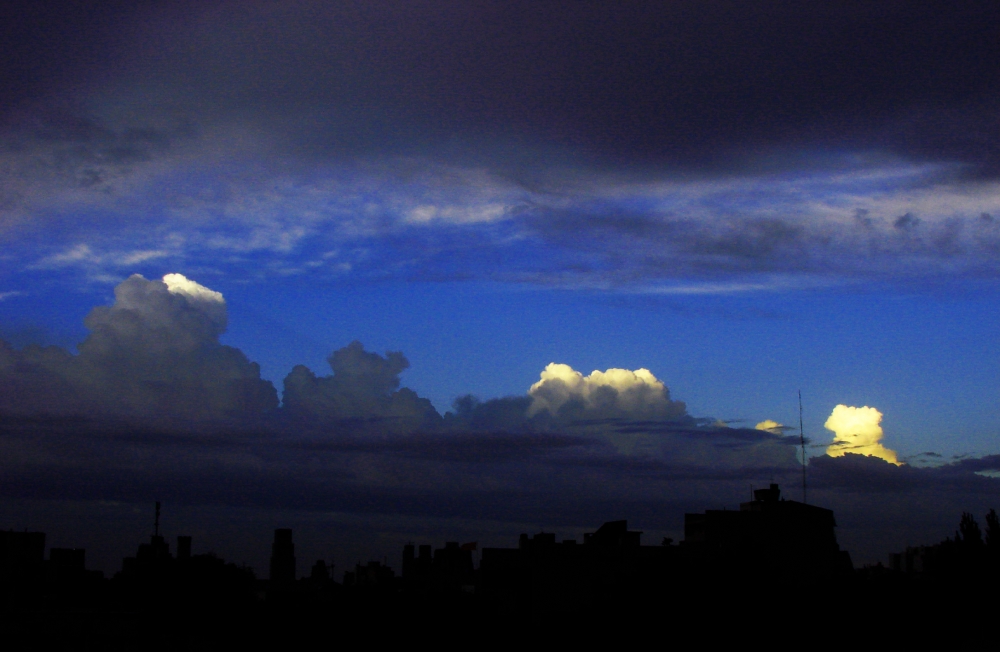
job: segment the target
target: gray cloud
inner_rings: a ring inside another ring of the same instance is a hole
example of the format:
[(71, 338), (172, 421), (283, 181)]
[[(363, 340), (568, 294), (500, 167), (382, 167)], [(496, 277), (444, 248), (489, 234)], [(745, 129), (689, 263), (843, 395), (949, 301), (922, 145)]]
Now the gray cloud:
[(4, 171), (0, 184), (0, 233), (33, 219), (32, 214), (63, 202), (71, 202), (80, 205), (107, 205), (117, 196), (127, 195), (151, 173), (164, 158), (171, 156), (176, 141), (190, 141), (194, 135), (189, 125), (178, 124), (168, 125), (141, 122), (136, 126), (123, 125), (91, 115), (78, 107), (61, 106), (43, 109), (18, 118), (0, 128), (0, 165)]
[[(624, 454), (583, 434), (454, 433), (392, 436), (387, 438), (290, 438), (273, 434), (251, 437), (241, 431), (183, 437), (117, 421), (7, 417), (0, 422), (0, 447), (3, 451), (1, 494), (8, 499), (134, 502), (157, 499), (172, 504), (230, 506), (245, 510), (338, 511), (360, 514), (538, 523), (543, 527), (590, 526), (613, 517), (629, 518), (645, 527), (679, 531), (684, 512), (738, 505), (752, 484), (781, 483), (786, 497), (798, 500), (799, 468), (750, 462), (738, 468)], [(880, 460), (850, 454), (840, 458), (812, 457), (809, 468), (809, 501), (836, 510), (841, 544), (852, 552), (856, 562), (873, 561), (908, 544), (932, 543), (950, 534), (962, 511), (981, 513), (1000, 502), (1000, 481), (974, 473), (982, 468), (997, 466), (997, 459), (965, 460), (931, 469), (892, 466)]]
[(304, 421), (318, 427), (338, 426), (342, 428), (374, 427), (375, 431), (406, 432), (437, 427), (440, 417), (428, 399), (421, 398), (409, 388), (400, 388), (399, 374), (410, 365), (401, 352), (388, 352), (384, 358), (376, 353), (366, 352), (360, 342), (356, 341), (330, 354), (328, 360), (334, 375), (318, 377), (306, 367), (298, 364), (284, 380), (284, 412), (292, 419)]
[[(763, 288), (795, 287), (797, 277), (804, 283), (869, 278), (898, 280), (915, 275), (936, 275), (946, 268), (950, 274), (992, 277), (999, 273), (994, 256), (1000, 244), (1000, 230), (976, 214), (926, 222), (911, 213), (891, 219), (864, 212), (863, 216), (845, 224), (791, 214), (779, 217), (727, 216), (698, 219), (648, 213), (596, 213), (563, 211), (540, 213), (527, 218), (529, 228), (553, 245), (580, 254), (561, 257), (563, 262), (533, 273), (538, 281), (624, 288), (685, 280), (694, 283), (716, 280), (746, 279), (742, 286), (758, 284)], [(577, 260), (588, 260), (586, 267), (576, 266)]]
[(135, 274), (116, 287), (114, 305), (95, 308), (84, 321), (91, 332), (74, 355), (59, 347), (30, 345), (18, 351), (6, 343), (0, 344), (0, 380), (4, 388), (2, 410), (15, 414), (118, 415), (166, 422), (204, 421), (257, 418), (277, 408), (277, 396), (271, 383), (261, 380), (258, 364), (250, 362), (240, 350), (220, 344), (218, 337), (226, 330), (226, 308), (221, 296), (191, 282), (182, 292), (161, 281), (149, 281)]
[[(988, 117), (998, 92), (990, 70), (997, 53), (988, 36), (999, 20), (995, 8), (983, 2), (935, 3), (917, 11), (880, 1), (863, 12), (852, 6), (820, 8), (778, 0), (743, 8), (712, 2), (687, 7), (644, 2), (612, 11), (598, 2), (566, 8), (556, 4), (471, 2), (456, 6), (387, 2), (368, 5), (305, 1), (274, 4), (217, 2), (177, 8), (147, 8), (117, 17), (129, 52), (89, 66), (92, 73), (118, 72), (112, 83), (90, 84), (135, 112), (194, 110), (203, 122), (258, 122), (286, 135), (299, 151), (317, 156), (434, 150), (455, 156), (452, 136), (459, 136), (458, 155), (470, 157), (483, 140), (530, 138), (610, 161), (670, 163), (692, 169), (736, 164), (747, 151), (774, 143), (848, 143), (861, 150), (877, 145), (914, 155), (974, 161), (985, 167), (996, 160), (995, 127)], [(875, 44), (870, 36), (890, 27), (896, 38)], [(100, 45), (111, 41), (105, 32), (94, 31)], [(67, 64), (51, 60), (50, 70)]]
[(387, 439), (356, 438), (348, 439), (307, 440), (290, 442), (286, 445), (295, 450), (337, 452), (369, 452), (418, 459), (462, 463), (499, 464), (536, 459), (554, 453), (592, 448), (606, 448), (600, 443), (590, 438), (553, 433), (463, 432), (445, 434), (425, 433)]

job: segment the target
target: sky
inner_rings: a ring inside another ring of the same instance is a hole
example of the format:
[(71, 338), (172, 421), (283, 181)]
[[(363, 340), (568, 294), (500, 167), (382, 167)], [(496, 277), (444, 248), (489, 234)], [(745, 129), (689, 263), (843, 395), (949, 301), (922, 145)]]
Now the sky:
[(265, 568), (269, 529), (294, 526), (303, 555), (333, 556), (341, 569), (363, 556), (395, 558), (405, 540), (477, 539), (510, 546), (520, 531), (555, 530), (569, 537), (621, 517), (645, 531), (645, 543), (682, 535), (683, 512), (737, 505), (755, 485), (779, 480), (789, 498), (800, 499), (799, 390), (811, 501), (836, 510), (841, 543), (861, 562), (948, 536), (964, 510), (980, 514), (1000, 502), (997, 325), (1000, 312), (1000, 8), (990, 2), (865, 3), (598, 2), (210, 2), (4, 3), (0, 22), (0, 526), (43, 529), (63, 545), (80, 545), (108, 572), (148, 529), (148, 503), (160, 498), (175, 523), (226, 556)]

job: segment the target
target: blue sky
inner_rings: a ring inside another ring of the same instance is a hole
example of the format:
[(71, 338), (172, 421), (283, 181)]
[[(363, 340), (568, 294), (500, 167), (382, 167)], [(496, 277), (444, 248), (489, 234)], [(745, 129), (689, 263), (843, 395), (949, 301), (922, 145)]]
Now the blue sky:
[[(820, 444), (833, 438), (821, 425), (837, 403), (877, 406), (885, 415), (886, 442), (906, 456), (930, 450), (947, 455), (993, 453), (998, 429), (995, 322), (999, 297), (989, 288), (939, 288), (923, 292), (859, 289), (778, 291), (676, 296), (540, 288), (479, 282), (461, 283), (350, 282), (298, 279), (260, 283), (212, 284), (227, 297), (231, 325), (223, 339), (261, 364), (263, 376), (278, 385), (296, 363), (327, 374), (326, 355), (356, 338), (375, 351), (402, 350), (413, 365), (402, 376), (404, 384), (431, 399), (442, 414), (456, 397), (470, 392), (484, 399), (523, 394), (548, 362), (563, 362), (581, 370), (647, 367), (668, 384), (674, 397), (687, 403), (693, 414), (752, 424), (770, 418), (790, 424), (797, 420), (796, 390), (804, 390), (807, 435)], [(48, 291), (27, 291), (0, 303), (11, 337), (74, 344), (85, 337), (82, 319), (94, 305), (111, 302), (110, 287), (79, 286), (74, 276), (60, 282), (45, 278)], [(152, 279), (163, 275), (154, 267), (145, 271)]]
[(133, 187), (108, 193), (55, 188), (35, 206), (25, 204), (10, 216), (3, 310), (7, 330), (41, 330), (61, 344), (76, 344), (86, 335), (81, 320), (93, 306), (110, 303), (112, 287), (133, 272), (152, 278), (178, 271), (225, 294), (232, 316), (225, 341), (245, 351), (277, 386), (296, 363), (324, 372), (329, 352), (357, 338), (374, 351), (402, 350), (413, 363), (404, 380), (444, 413), (455, 397), (469, 393), (485, 398), (523, 394), (548, 362), (563, 362), (581, 370), (648, 367), (699, 415), (751, 424), (766, 418), (794, 422), (795, 391), (804, 389), (811, 437), (819, 443), (831, 435), (820, 426), (836, 403), (877, 406), (886, 416), (886, 435), (908, 456), (928, 450), (949, 455), (991, 452), (996, 433), (993, 326), (998, 300), (992, 277), (1000, 231), (990, 212), (1000, 200), (992, 182), (955, 180), (953, 166), (812, 153), (796, 169), (700, 179), (646, 171), (642, 180), (563, 167), (541, 191), (478, 168), (405, 161), (343, 169), (276, 171), (244, 163), (210, 166), (187, 161), (147, 162), (157, 170)]

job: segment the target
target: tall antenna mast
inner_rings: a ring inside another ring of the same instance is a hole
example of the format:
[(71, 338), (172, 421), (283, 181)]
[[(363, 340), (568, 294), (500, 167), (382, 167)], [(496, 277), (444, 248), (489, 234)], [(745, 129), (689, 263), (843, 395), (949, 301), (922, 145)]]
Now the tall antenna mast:
[(806, 465), (806, 455), (803, 424), (803, 414), (801, 390), (798, 391), (800, 426), (800, 441), (802, 452), (802, 480), (803, 504), (807, 503)]
[(155, 503), (155, 515), (154, 536), (159, 536), (159, 528), (160, 514), (161, 504), (158, 500)]

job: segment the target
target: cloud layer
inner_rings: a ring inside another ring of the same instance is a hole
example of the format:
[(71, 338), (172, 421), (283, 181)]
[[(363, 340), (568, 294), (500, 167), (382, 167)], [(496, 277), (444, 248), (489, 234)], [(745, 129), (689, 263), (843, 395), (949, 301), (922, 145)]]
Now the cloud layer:
[[(401, 385), (400, 375), (410, 364), (401, 352), (372, 353), (355, 341), (328, 356), (332, 374), (321, 377), (299, 365), (285, 379), (283, 407), (278, 407), (276, 392), (239, 350), (218, 343), (228, 319), (222, 294), (173, 273), (160, 282), (133, 275), (116, 288), (114, 305), (95, 308), (86, 319), (91, 332), (75, 354), (58, 347), (0, 347), (0, 495), (11, 501), (73, 501), (80, 506), (159, 499), (192, 506), (227, 506), (292, 514), (338, 511), (362, 515), (503, 522), (516, 529), (528, 520), (545, 526), (588, 527), (622, 516), (677, 535), (682, 512), (739, 502), (749, 485), (776, 480), (793, 499), (802, 473), (796, 453), (799, 440), (774, 421), (761, 422), (756, 429), (729, 427), (712, 418), (693, 418), (651, 371), (614, 369), (584, 375), (565, 365), (551, 363), (524, 395), (481, 401), (470, 396), (457, 398), (453, 411), (440, 417), (427, 400)], [(961, 460), (931, 468), (901, 466), (880, 443), (879, 413), (875, 409), (838, 406), (827, 425), (836, 425), (832, 455), (811, 458), (808, 471), (811, 500), (837, 510), (843, 543), (866, 556), (908, 543), (933, 541), (956, 514), (1000, 497), (995, 478), (983, 476), (999, 465), (993, 457)], [(931, 506), (915, 515), (912, 504)]]
[[(143, 260), (222, 267), (235, 276), (310, 274), (336, 278), (474, 279), (592, 288), (696, 293), (778, 290), (878, 279), (997, 277), (1000, 246), (999, 136), (994, 118), (1000, 95), (993, 71), (998, 52), (989, 37), (1000, 22), (996, 7), (982, 2), (939, 3), (916, 12), (882, 1), (868, 7), (806, 7), (778, 0), (740, 9), (712, 2), (686, 7), (647, 2), (612, 10), (598, 3), (563, 7), (473, 2), (444, 10), (431, 4), (386, 2), (370, 6), (304, 0), (282, 4), (213, 2), (169, 7), (110, 8), (93, 14), (15, 4), (9, 23), (20, 26), (4, 40), (3, 81), (9, 92), (0, 120), (0, 232), (18, 272), (50, 275), (70, 267), (104, 283)], [(875, 43), (889, 25), (896, 38)]]

